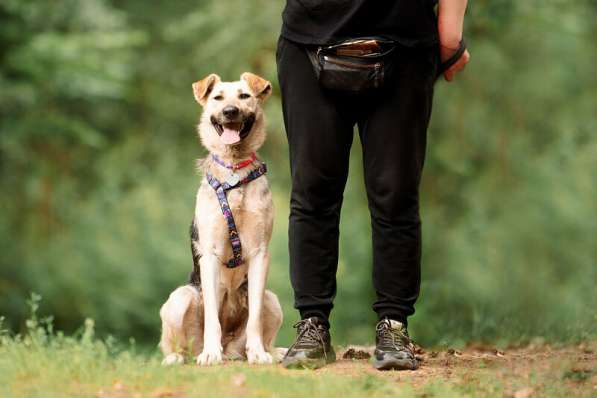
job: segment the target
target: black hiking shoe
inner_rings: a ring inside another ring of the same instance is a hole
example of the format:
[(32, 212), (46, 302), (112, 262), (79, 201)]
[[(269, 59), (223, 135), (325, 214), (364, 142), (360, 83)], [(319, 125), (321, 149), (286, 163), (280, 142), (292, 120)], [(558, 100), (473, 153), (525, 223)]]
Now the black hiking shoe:
[(286, 368), (299, 368), (316, 369), (321, 367), (336, 360), (336, 355), (331, 344), (331, 337), (327, 326), (318, 317), (312, 317), (300, 321), (293, 326), (297, 329), (297, 337), (295, 342), (288, 350), (282, 361), (282, 365)]
[(385, 318), (378, 323), (376, 327), (376, 347), (374, 353), (374, 357), (373, 366), (379, 370), (414, 370), (418, 368), (418, 363), (414, 353), (414, 346), (408, 334), (406, 327), (401, 322)]

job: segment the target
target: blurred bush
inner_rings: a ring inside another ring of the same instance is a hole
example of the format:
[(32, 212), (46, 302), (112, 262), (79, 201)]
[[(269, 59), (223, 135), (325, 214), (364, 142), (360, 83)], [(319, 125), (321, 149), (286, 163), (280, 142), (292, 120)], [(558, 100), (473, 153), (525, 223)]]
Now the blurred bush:
[[(0, 4), (0, 309), (12, 329), (22, 328), (26, 313), (25, 299), (31, 290), (43, 294), (42, 311), (54, 315), (57, 328), (73, 330), (87, 317), (95, 318), (97, 330), (154, 345), (159, 333), (158, 308), (176, 285), (184, 282), (191, 265), (187, 233), (199, 177), (194, 170), (194, 159), (204, 156), (194, 131), (199, 109), (191, 95), (190, 83), (214, 71), (231, 81), (247, 69), (276, 82), (274, 55), (283, 3), (258, 0), (159, 2), (102, 0), (38, 2), (3, 0)], [(597, 6), (596, 2), (481, 0), (470, 3), (466, 30), (473, 61), (456, 84), (438, 84), (422, 193), (424, 236), (423, 287), (411, 328), (415, 339), (424, 344), (456, 344), (471, 340), (517, 343), (537, 336), (560, 342), (594, 337), (597, 324), (597, 239), (597, 135), (597, 83), (594, 76)], [(332, 318), (336, 343), (364, 343), (373, 341), (370, 229), (360, 164), (360, 146), (355, 142), (343, 213), (338, 297)], [(279, 91), (268, 102), (269, 138), (261, 154), (268, 161), (277, 212), (272, 249), (271, 288), (281, 297), (287, 318), (278, 343), (289, 344), (295, 318), (287, 268), (288, 167), (286, 142), (281, 117)]]

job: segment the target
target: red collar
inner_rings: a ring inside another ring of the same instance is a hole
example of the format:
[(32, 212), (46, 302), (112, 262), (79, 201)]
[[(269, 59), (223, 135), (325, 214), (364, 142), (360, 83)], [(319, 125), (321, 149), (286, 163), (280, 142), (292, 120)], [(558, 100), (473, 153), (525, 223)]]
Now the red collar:
[(256, 160), (256, 155), (253, 151), (250, 158), (241, 162), (234, 164), (228, 164), (226, 163), (214, 154), (212, 154), (212, 159), (218, 164), (231, 170), (238, 170), (248, 166)]

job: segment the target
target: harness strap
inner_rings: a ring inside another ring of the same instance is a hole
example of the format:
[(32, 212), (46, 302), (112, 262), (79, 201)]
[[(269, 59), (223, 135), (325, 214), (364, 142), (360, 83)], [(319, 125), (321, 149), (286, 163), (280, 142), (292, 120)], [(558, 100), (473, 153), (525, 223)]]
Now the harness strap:
[(242, 250), (241, 243), (237, 228), (226, 195), (226, 191), (237, 188), (252, 181), (265, 174), (266, 174), (267, 170), (266, 164), (262, 162), (259, 167), (249, 172), (247, 176), (234, 185), (231, 185), (226, 181), (222, 183), (210, 174), (206, 172), (206, 178), (211, 187), (214, 189), (222, 211), (227, 223), (229, 234), (229, 239), (233, 253), (233, 257), (224, 264), (229, 268), (234, 268), (244, 263), (242, 256)]

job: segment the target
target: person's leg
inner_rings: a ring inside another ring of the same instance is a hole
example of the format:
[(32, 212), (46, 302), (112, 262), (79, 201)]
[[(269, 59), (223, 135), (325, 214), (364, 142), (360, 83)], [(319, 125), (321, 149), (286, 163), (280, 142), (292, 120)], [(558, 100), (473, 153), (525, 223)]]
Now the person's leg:
[(350, 147), (352, 142), (354, 119), (344, 108), (341, 98), (322, 91), (304, 49), (297, 44), (281, 38), (279, 43), (277, 56), (278, 74), (282, 97), (283, 113), (289, 147), (292, 188), (290, 204), (289, 234), (290, 276), (295, 295), (295, 307), (300, 311), (302, 320), (314, 316), (321, 318), (326, 322), (333, 304), (336, 288), (336, 274), (338, 257), (339, 220), (344, 187), (347, 180)]
[(419, 184), (425, 156), (426, 132), (431, 112), (434, 78), (437, 65), (437, 56), (434, 49), (398, 49), (396, 66), (391, 80), (384, 91), (372, 95), (364, 102), (359, 122), (359, 129), (362, 143), (365, 180), (371, 217), (373, 238), (373, 281), (378, 300), (372, 305), (380, 319), (389, 318), (406, 324), (407, 316), (414, 314), (414, 305), (419, 293), (420, 282), (421, 228), (419, 214)]

